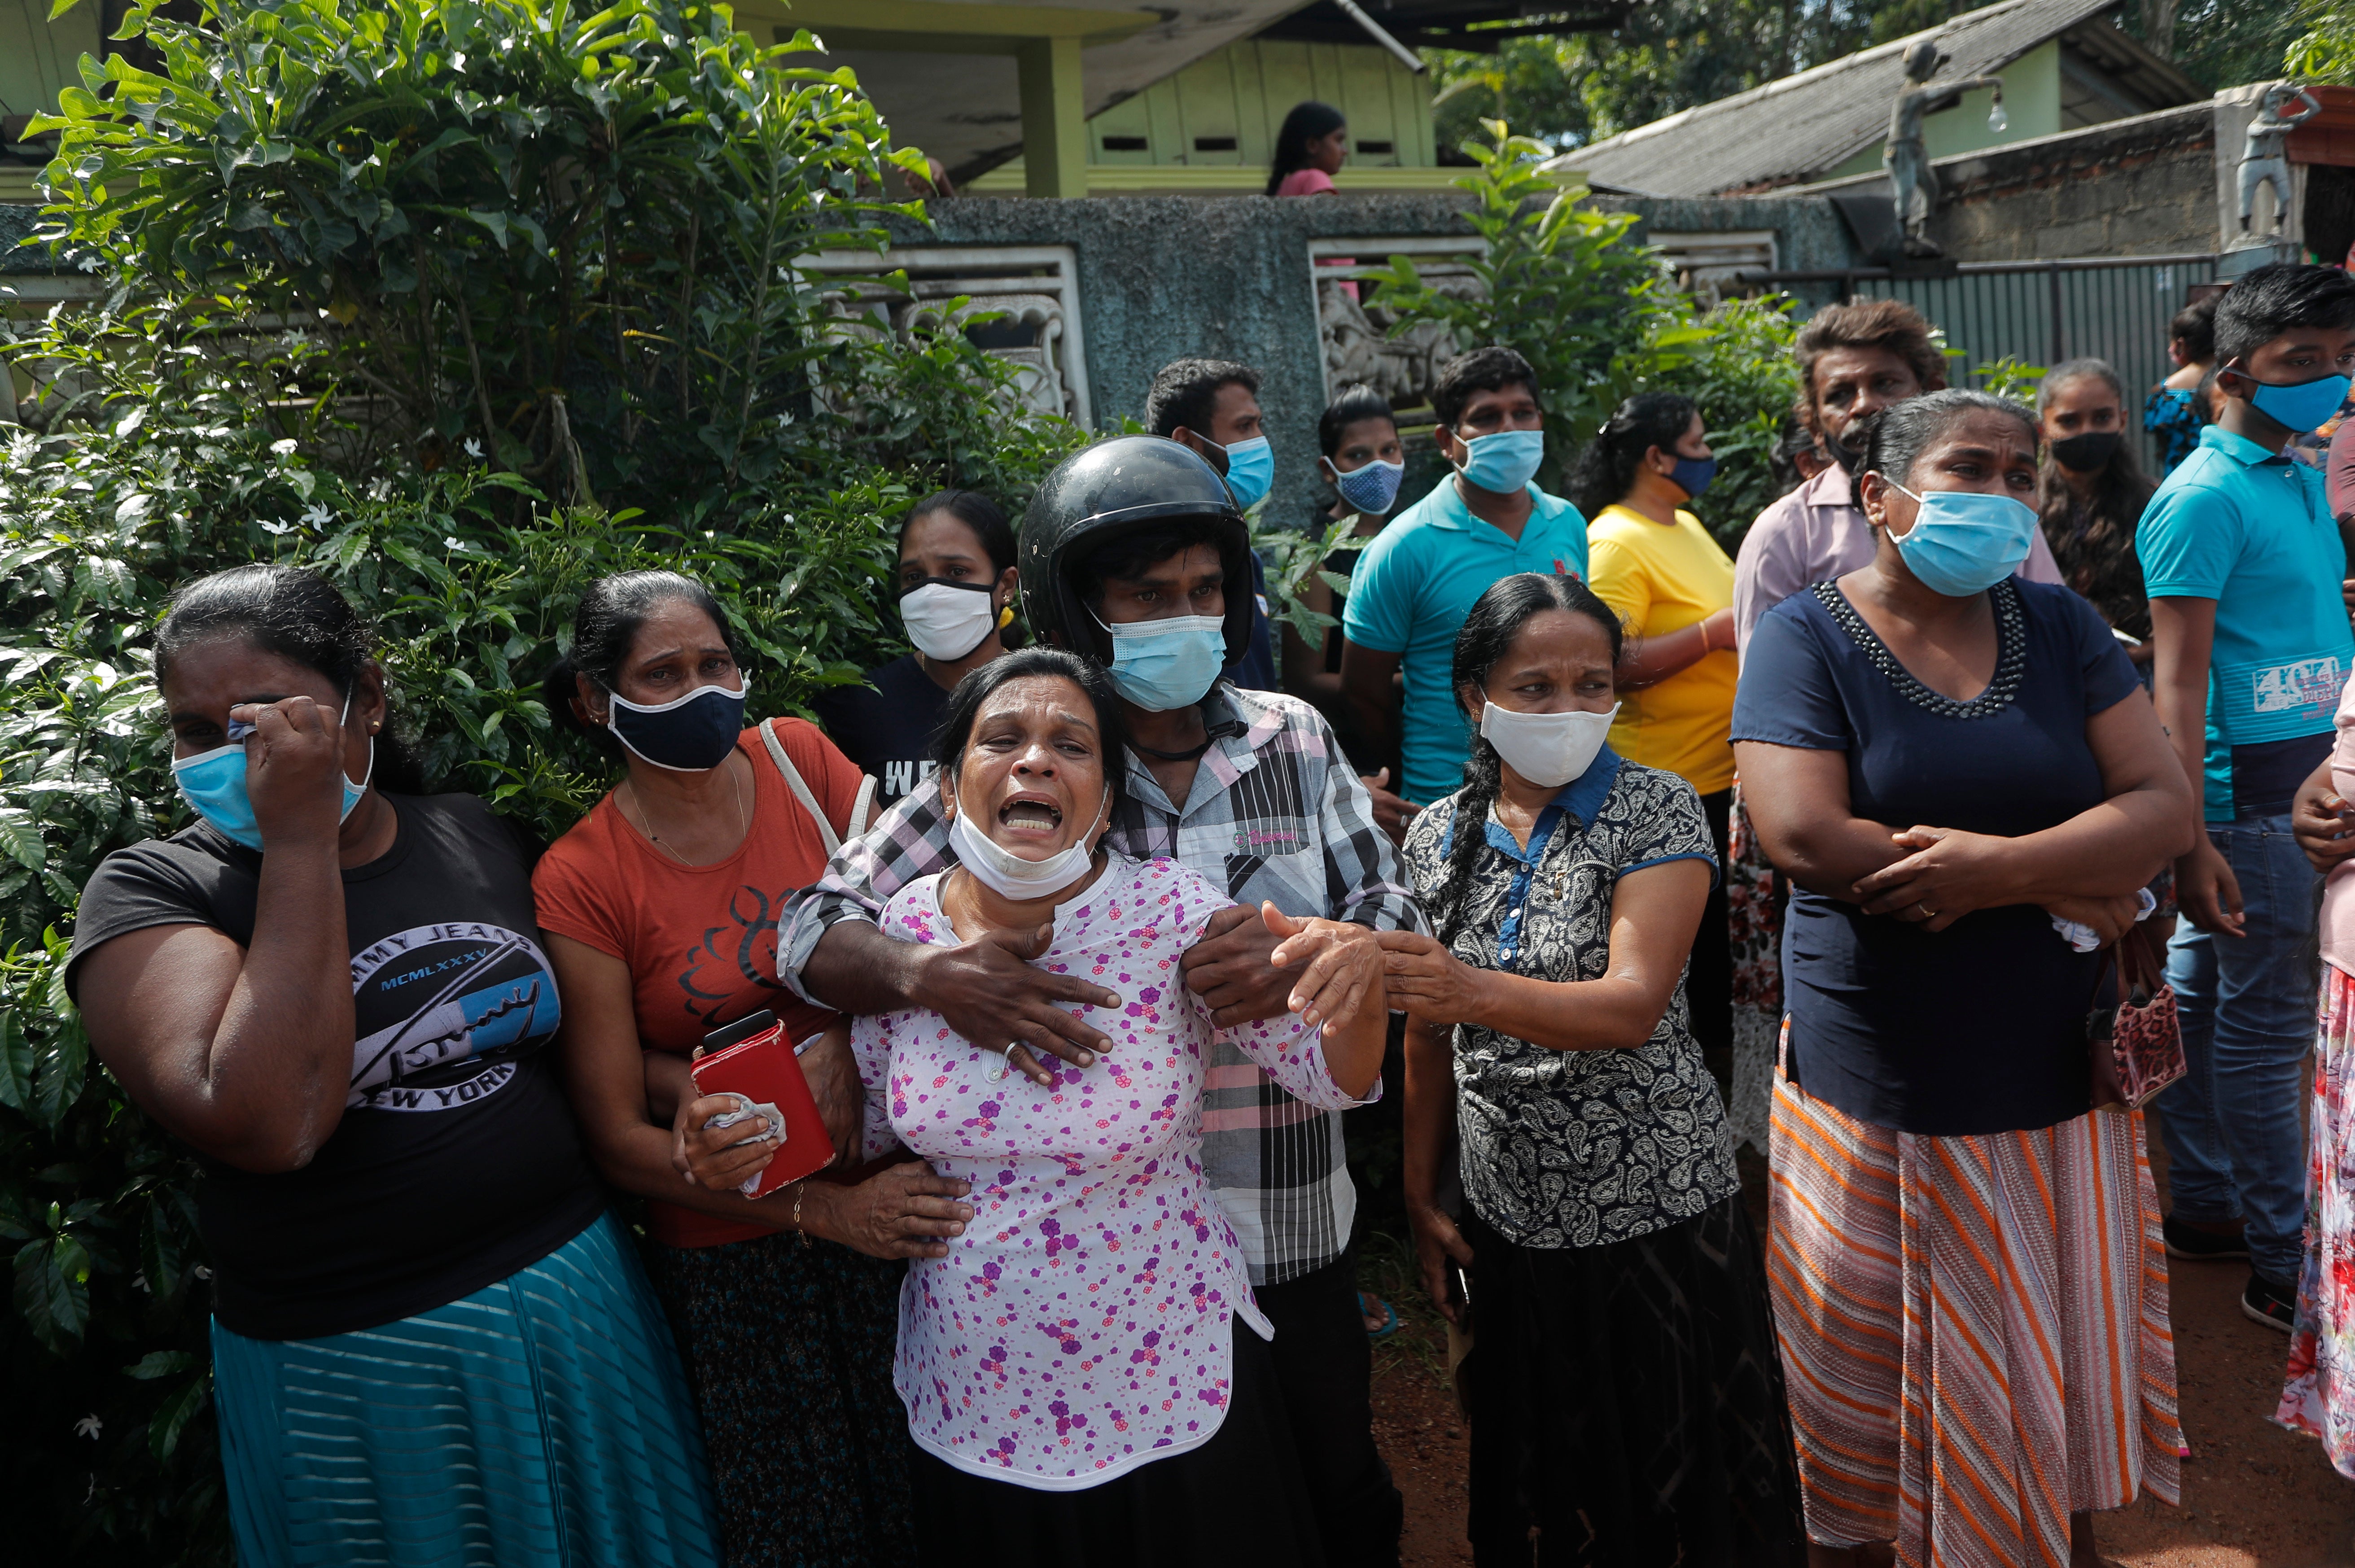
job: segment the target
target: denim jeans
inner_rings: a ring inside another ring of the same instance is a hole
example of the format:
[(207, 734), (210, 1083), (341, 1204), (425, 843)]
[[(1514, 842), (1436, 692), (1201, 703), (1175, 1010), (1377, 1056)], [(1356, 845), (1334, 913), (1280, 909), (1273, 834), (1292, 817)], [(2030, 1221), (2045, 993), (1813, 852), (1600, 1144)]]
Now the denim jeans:
[(2305, 1149), (2300, 1110), (2304, 1061), (2315, 1039), (2317, 984), (2313, 958), (2316, 876), (2292, 836), (2289, 816), (2249, 816), (2207, 829), (2237, 879), (2243, 905), (2245, 936), (2210, 936), (2182, 922), (2170, 945), (2167, 977), (2176, 995), (2189, 1073), (2155, 1100), (2169, 1159), (2173, 1214), (2189, 1221), (2224, 1221), (2244, 1216), (2251, 1260), (2256, 1272), (2288, 1286), (2299, 1277), (2305, 1211)]

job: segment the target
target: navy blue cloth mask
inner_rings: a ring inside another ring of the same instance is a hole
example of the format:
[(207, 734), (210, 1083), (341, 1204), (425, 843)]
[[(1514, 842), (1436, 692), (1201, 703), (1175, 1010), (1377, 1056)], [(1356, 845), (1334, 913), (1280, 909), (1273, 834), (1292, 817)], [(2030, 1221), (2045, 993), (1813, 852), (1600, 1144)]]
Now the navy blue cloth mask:
[(1694, 459), (1678, 456), (1669, 477), (1685, 491), (1689, 499), (1698, 499), (1710, 485), (1717, 471), (1718, 465), (1716, 458)]
[(742, 730), (747, 690), (706, 685), (669, 703), (650, 706), (634, 704), (612, 694), (609, 725), (617, 739), (632, 753), (653, 765), (671, 771), (701, 772), (721, 765), (734, 747)]

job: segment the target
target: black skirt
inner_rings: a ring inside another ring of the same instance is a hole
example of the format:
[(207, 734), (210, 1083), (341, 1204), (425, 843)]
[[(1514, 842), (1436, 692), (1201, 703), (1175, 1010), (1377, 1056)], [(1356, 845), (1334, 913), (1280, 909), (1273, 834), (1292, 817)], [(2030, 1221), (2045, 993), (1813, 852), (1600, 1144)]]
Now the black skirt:
[(899, 1568), (912, 1550), (908, 1465), (913, 1447), (892, 1378), (902, 1263), (871, 1258), (827, 1242), (810, 1245), (788, 1233), (705, 1247), (645, 1246), (649, 1272), (678, 1332), (702, 1422), (728, 1568)]
[(1479, 1566), (1593, 1564), (1622, 1568), (1803, 1564), (1806, 1547), (1781, 1371), (1760, 1249), (1738, 1192), (1691, 1219), (1627, 1241), (1582, 1248), (1537, 1250), (1513, 1245), (1471, 1213), (1461, 1227), (1476, 1257), (1469, 1275), (1475, 1346), (1461, 1372), (1471, 1424), (1469, 1537)]
[(1317, 1526), (1304, 1487), (1267, 1344), (1240, 1319), (1234, 1321), (1231, 1403), (1217, 1434), (1195, 1448), (1133, 1467), (1098, 1486), (1070, 1491), (1041, 1490), (959, 1469), (916, 1446), (911, 1463), (918, 1563), (975, 1568), (1324, 1568)]

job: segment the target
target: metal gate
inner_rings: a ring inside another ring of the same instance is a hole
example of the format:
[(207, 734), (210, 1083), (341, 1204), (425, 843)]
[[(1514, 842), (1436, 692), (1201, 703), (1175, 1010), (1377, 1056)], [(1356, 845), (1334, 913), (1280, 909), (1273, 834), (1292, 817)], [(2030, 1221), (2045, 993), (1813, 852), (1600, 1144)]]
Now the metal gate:
[(1944, 334), (1956, 385), (1977, 384), (1980, 369), (2008, 356), (2039, 368), (2083, 355), (2110, 363), (2126, 387), (2126, 423), (2137, 437), (2147, 471), (2158, 478), (2155, 448), (2141, 428), (2140, 408), (2149, 390), (2175, 369), (2168, 355), (2168, 323), (2190, 300), (2192, 286), (2215, 281), (2217, 257), (2197, 254), (1962, 264), (1948, 276), (1894, 276), (1886, 269), (1747, 275), (1765, 283), (1838, 281), (1845, 297), (1893, 297), (1913, 305)]

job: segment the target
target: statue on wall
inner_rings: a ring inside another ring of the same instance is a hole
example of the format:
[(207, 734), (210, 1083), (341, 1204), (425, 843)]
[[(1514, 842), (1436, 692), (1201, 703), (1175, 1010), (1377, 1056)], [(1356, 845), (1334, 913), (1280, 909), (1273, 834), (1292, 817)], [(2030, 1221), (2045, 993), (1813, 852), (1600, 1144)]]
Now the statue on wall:
[(2002, 82), (1999, 76), (1978, 76), (1932, 84), (1931, 79), (1950, 58), (1940, 51), (1932, 38), (1915, 42), (1904, 54), (1905, 86), (1893, 103), (1883, 158), (1903, 235), (1903, 251), (1909, 257), (1935, 258), (1944, 252), (1925, 233), (1941, 195), (1924, 143), (1924, 122), (1928, 114), (1952, 106), (1963, 93), (1984, 86), (1994, 89), (1994, 104), (1988, 122), (1990, 129), (2000, 132), (2009, 124), (2001, 102)]
[[(2279, 82), (2266, 89), (2247, 128), (2244, 147), (2238, 164), (2239, 214), (2242, 235), (2251, 242), (2256, 241), (2252, 230), (2257, 189), (2270, 184), (2275, 197), (2274, 235), (2280, 236), (2289, 208), (2291, 183), (2285, 150), (2288, 132), (2320, 111), (2321, 104), (2307, 88)], [(2302, 102), (2304, 109), (2293, 113), (2284, 111), (2292, 101)]]

